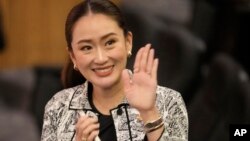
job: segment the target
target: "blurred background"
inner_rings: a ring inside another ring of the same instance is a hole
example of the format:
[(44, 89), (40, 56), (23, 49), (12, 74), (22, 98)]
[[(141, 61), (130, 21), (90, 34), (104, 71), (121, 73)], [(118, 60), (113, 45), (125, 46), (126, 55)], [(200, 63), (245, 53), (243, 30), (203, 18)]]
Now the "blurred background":
[[(249, 80), (250, 66), (249, 60), (250, 34), (250, 0), (140, 0), (113, 0), (122, 10), (125, 15), (129, 28), (133, 32), (134, 38), (133, 56), (129, 59), (128, 68), (132, 68), (134, 58), (137, 50), (147, 43), (152, 43), (160, 62), (158, 78), (159, 84), (177, 90), (182, 94), (188, 110), (189, 118), (189, 141), (213, 141), (218, 140), (225, 141), (229, 140), (229, 124), (250, 124), (250, 84)], [(18, 140), (33, 141), (40, 140), (44, 107), (47, 102), (55, 93), (63, 88), (60, 79), (61, 70), (67, 58), (66, 45), (64, 34), (64, 25), (67, 14), (71, 7), (82, 0), (0, 0), (0, 129), (0, 141), (6, 141)]]

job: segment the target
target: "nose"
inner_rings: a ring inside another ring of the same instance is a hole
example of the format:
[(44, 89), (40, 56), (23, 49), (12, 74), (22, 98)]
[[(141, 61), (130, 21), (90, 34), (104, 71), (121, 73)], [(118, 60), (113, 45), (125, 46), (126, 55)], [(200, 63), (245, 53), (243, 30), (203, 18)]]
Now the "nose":
[(94, 62), (98, 64), (103, 64), (107, 62), (108, 58), (107, 53), (106, 54), (105, 50), (98, 48), (96, 52), (96, 53), (95, 57)]

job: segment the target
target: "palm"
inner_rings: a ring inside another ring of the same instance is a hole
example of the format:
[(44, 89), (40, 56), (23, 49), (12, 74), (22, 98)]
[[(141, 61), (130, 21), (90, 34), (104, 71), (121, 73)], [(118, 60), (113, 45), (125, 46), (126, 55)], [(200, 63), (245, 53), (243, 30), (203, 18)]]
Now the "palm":
[(131, 105), (132, 106), (140, 110), (145, 110), (150, 108), (154, 105), (155, 97), (156, 85), (156, 81), (151, 78), (148, 74), (143, 72), (138, 72), (140, 73), (135, 73), (133, 76), (131, 87), (125, 90), (125, 94), (128, 100), (128, 101)]
[(134, 67), (135, 68), (133, 76), (132, 75), (131, 79), (126, 70), (123, 72), (123, 76), (125, 81), (125, 95), (130, 105), (137, 109), (141, 111), (150, 109), (154, 107), (155, 103), (156, 94), (157, 78), (156, 80), (157, 75), (156, 75), (158, 63), (156, 59), (154, 59), (154, 51), (149, 51), (149, 47), (144, 47), (146, 48), (141, 49), (137, 54)]

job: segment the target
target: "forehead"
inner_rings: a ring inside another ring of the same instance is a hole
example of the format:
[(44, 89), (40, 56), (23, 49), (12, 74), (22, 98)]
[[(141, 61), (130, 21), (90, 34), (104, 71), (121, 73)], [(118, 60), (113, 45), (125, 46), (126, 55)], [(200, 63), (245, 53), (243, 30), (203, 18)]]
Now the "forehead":
[(118, 25), (117, 21), (116, 21), (110, 16), (109, 16), (102, 14), (94, 14), (90, 13), (85, 16), (81, 17), (75, 24), (72, 31), (73, 33), (73, 38), (76, 36), (100, 36), (109, 32), (114, 32), (118, 34), (118, 33), (122, 32), (122, 30)]

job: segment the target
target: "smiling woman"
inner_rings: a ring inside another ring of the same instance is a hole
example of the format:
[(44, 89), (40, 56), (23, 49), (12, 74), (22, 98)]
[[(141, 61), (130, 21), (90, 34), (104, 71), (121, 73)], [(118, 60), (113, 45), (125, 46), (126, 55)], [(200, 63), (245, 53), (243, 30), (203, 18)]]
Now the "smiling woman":
[[(188, 132), (188, 120), (186, 108), (181, 95), (175, 91), (165, 87), (157, 86), (157, 77), (158, 59), (154, 57), (154, 49), (152, 49), (150, 43), (141, 48), (136, 54), (133, 73), (126, 69), (127, 59), (131, 54), (132, 46), (132, 33), (128, 31), (123, 17), (120, 11), (116, 5), (109, 1), (103, 0), (87, 0), (76, 5), (70, 12), (66, 21), (65, 33), (70, 60), (63, 74), (63, 79), (67, 88), (57, 93), (48, 103), (45, 109), (42, 141), (61, 140), (91, 141), (100, 139), (104, 141), (147, 140), (151, 141), (162, 140), (181, 140), (186, 141)], [(72, 74), (78, 74), (76, 83), (72, 78)]]

